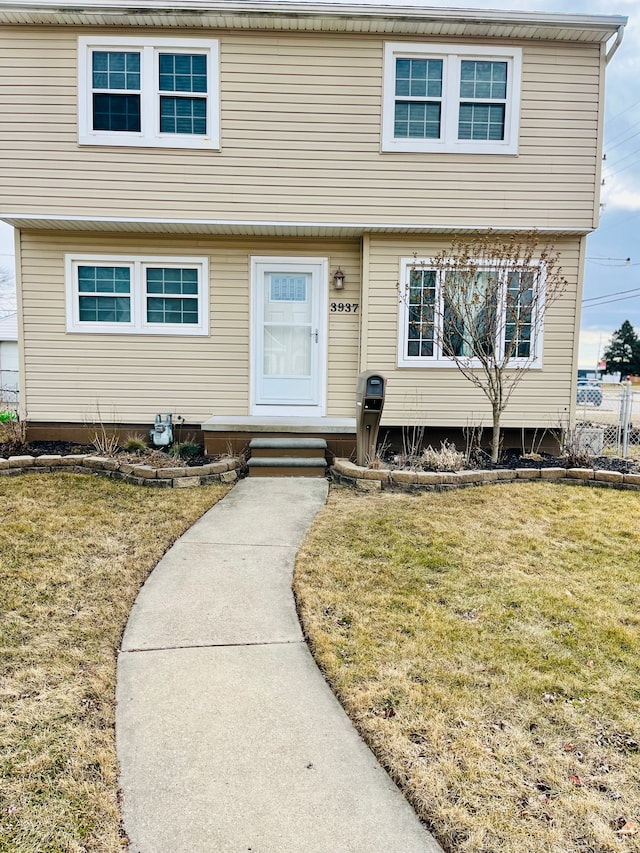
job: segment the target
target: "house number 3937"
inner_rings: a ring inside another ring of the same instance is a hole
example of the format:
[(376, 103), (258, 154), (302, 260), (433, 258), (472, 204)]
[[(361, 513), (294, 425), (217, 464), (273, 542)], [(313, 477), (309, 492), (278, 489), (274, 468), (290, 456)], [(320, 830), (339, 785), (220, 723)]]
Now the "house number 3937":
[(359, 303), (332, 302), (330, 305), (330, 313), (357, 313), (359, 305)]

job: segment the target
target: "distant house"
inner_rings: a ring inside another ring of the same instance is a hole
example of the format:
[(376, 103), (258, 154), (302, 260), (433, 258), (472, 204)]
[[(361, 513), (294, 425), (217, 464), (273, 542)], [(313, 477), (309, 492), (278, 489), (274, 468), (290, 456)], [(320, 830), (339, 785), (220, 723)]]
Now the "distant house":
[[(446, 247), (452, 235), (488, 228), (500, 234), (535, 229), (555, 242), (570, 286), (548, 314), (531, 363), (504, 417), (507, 436), (555, 424), (575, 409), (578, 333), (586, 236), (598, 225), (605, 68), (621, 39), (625, 17), (300, 2), (154, 0), (133, 6), (122, 0), (16, 0), (0, 4), (0, 218), (19, 229), (18, 288), (22, 320), (23, 408), (33, 435), (56, 429), (58, 436), (77, 437), (97, 411), (129, 431), (149, 427), (157, 413), (171, 412), (205, 437), (210, 451), (262, 432), (304, 432), (326, 437), (338, 453), (353, 445), (356, 376), (364, 369), (379, 370), (388, 380), (382, 429), (423, 423), (430, 439), (491, 420), (486, 401), (433, 342), (435, 330), (414, 322), (409, 305), (398, 299), (398, 283), (406, 284), (414, 254), (427, 259)], [(438, 299), (438, 283), (426, 267), (419, 283), (421, 300)]]
[(19, 385), (18, 332), (17, 314), (15, 312), (0, 318), (0, 404), (15, 404), (18, 400)]

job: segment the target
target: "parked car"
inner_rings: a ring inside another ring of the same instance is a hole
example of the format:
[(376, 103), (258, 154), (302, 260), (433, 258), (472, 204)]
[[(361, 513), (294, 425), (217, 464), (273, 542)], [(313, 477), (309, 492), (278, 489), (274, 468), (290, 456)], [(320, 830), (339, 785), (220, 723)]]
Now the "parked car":
[(591, 404), (595, 406), (601, 406), (603, 398), (602, 391), (600, 383), (592, 381), (578, 381), (577, 390), (577, 404)]

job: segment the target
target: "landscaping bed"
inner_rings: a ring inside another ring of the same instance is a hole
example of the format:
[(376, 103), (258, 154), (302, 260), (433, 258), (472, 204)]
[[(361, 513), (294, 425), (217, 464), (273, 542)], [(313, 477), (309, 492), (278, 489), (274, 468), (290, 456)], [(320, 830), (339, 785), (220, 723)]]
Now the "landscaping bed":
[(410, 492), (429, 491), (446, 491), (457, 488), (518, 481), (538, 480), (563, 482), (568, 484), (630, 490), (640, 490), (640, 473), (633, 470), (625, 472), (609, 468), (549, 466), (526, 466), (514, 468), (498, 467), (483, 469), (468, 469), (453, 471), (437, 471), (412, 468), (374, 466), (370, 467), (359, 466), (346, 459), (335, 459), (329, 474), (336, 483), (352, 486), (361, 491), (401, 490)]
[[(219, 460), (220, 457), (207, 456), (199, 447), (196, 452), (194, 445), (194, 452), (185, 458), (180, 457), (177, 453), (171, 454), (169, 449), (154, 449), (148, 448), (145, 452), (131, 453), (123, 448), (119, 448), (110, 454), (125, 461), (136, 460), (140, 462), (142, 457), (153, 462), (156, 467), (193, 467), (205, 465)], [(35, 441), (25, 443), (20, 450), (20, 455), (29, 455), (35, 457), (54, 455), (66, 456), (73, 455), (102, 455), (95, 445), (89, 444), (85, 445), (67, 441)], [(0, 442), (0, 458), (6, 459), (17, 454), (17, 448), (6, 443)]]
[(218, 481), (229, 483), (234, 482), (244, 471), (243, 459), (228, 456), (210, 457), (204, 454), (201, 446), (191, 442), (177, 442), (165, 448), (149, 447), (140, 435), (131, 437), (120, 446), (117, 439), (103, 434), (90, 444), (86, 445), (63, 441), (41, 441), (27, 442), (21, 434), (21, 422), (13, 421), (8, 424), (0, 422), (0, 437), (6, 440), (0, 444), (0, 476), (58, 471), (78, 473), (96, 473), (142, 486), (183, 488), (205, 485)]
[(78, 454), (64, 455), (43, 455), (35, 457), (30, 455), (14, 456), (5, 459), (0, 457), (0, 477), (57, 472), (93, 474), (98, 474), (135, 485), (158, 488), (186, 488), (209, 485), (215, 482), (231, 483), (236, 481), (238, 477), (239, 460), (233, 458), (223, 459), (200, 466), (175, 465), (170, 467), (154, 464), (152, 459), (146, 457), (122, 455), (102, 456)]
[(595, 455), (586, 451), (578, 452), (568, 452), (558, 455), (540, 452), (525, 453), (515, 449), (508, 449), (501, 454), (497, 462), (492, 461), (489, 453), (479, 449), (464, 453), (457, 451), (454, 445), (444, 442), (438, 450), (430, 447), (415, 453), (397, 453), (386, 451), (368, 467), (375, 468), (386, 468), (390, 470), (403, 470), (449, 472), (464, 470), (491, 470), (561, 468), (589, 468), (626, 473), (640, 473), (640, 462), (636, 459), (624, 459), (615, 456)]

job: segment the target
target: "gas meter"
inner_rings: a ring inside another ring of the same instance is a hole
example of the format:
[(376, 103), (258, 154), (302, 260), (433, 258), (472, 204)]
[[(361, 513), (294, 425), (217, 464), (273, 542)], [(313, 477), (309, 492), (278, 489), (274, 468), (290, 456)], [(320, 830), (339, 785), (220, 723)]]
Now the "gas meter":
[(150, 431), (149, 436), (152, 444), (157, 447), (162, 447), (170, 445), (173, 440), (172, 416), (169, 412), (168, 414), (156, 414), (154, 426)]

